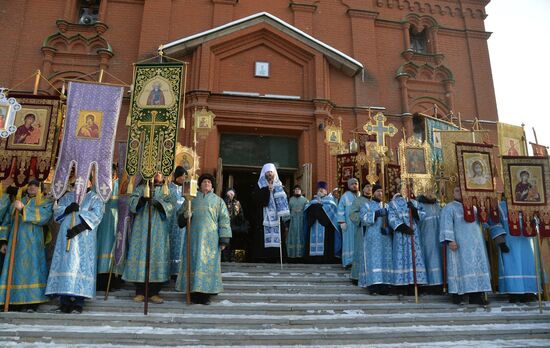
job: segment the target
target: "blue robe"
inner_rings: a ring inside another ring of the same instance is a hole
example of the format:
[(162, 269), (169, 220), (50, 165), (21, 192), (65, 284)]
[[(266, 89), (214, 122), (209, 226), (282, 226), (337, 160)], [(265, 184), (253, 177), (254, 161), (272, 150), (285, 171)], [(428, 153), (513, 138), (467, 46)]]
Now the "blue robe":
[[(170, 232), (174, 198), (171, 192), (164, 196), (162, 185), (151, 188), (151, 193), (156, 200), (162, 205), (164, 211), (161, 212), (153, 206), (152, 210), (150, 252), (149, 282), (160, 283), (167, 281), (170, 275), (170, 253), (169, 236)], [(145, 185), (139, 185), (130, 196), (128, 203), (131, 212), (135, 214), (133, 223), (128, 252), (122, 279), (126, 281), (141, 283), (145, 283), (146, 263), (146, 256), (149, 214), (149, 199), (143, 206), (138, 209), (137, 207), (139, 200), (143, 195)]]
[[(413, 228), (414, 232), (414, 239), (416, 272), (417, 284), (427, 284), (427, 278), (423, 252), (421, 247), (420, 236), (420, 232), (416, 220), (413, 218), (412, 226), (410, 226), (409, 209), (407, 205), (407, 200), (399, 194), (396, 194), (388, 206), (388, 218), (389, 226), (395, 231), (399, 225), (404, 224)], [(410, 285), (414, 283), (411, 242), (411, 236), (398, 232), (394, 232), (393, 241), (393, 268), (394, 276), (393, 285)], [(417, 201), (411, 200), (413, 204), (418, 210), (420, 221), (422, 221), (425, 214), (420, 208)]]
[[(322, 256), (329, 255), (325, 253), (325, 227), (316, 220), (309, 231), (307, 231), (306, 242), (309, 246), (309, 250), (307, 250), (307, 255), (312, 256)], [(338, 231), (337, 205), (332, 197), (326, 196), (322, 198), (316, 196), (304, 207), (304, 211), (307, 215), (307, 211), (313, 204), (322, 204), (322, 208), (334, 228), (334, 232), (335, 236), (334, 241), (334, 255), (337, 256), (338, 246), (336, 243), (336, 235)], [(304, 223), (307, 227), (307, 219), (304, 219)]]
[(0, 195), (0, 241), (6, 241), (7, 243), (8, 238), (9, 222), (8, 220), (5, 224), (3, 219), (9, 219), (9, 217), (7, 213), (10, 209), (11, 202), (8, 194), (2, 194), (4, 195)]
[[(26, 196), (21, 201), (25, 206), (19, 213), (13, 269), (10, 294), (10, 304), (18, 305), (23, 304), (34, 304), (47, 302), (45, 291), (48, 274), (46, 263), (45, 244), (43, 226), (48, 224), (53, 212), (53, 201), (43, 198), (40, 205), (36, 205), (36, 199)], [(6, 256), (0, 279), (0, 304), (4, 305), (6, 294), (7, 280), (10, 256), (13, 239), (14, 217), (15, 208), (12, 204), (11, 214), (7, 214), (4, 222), (9, 229), (9, 235)], [(0, 239), (6, 239), (1, 234)]]
[[(218, 196), (211, 192), (206, 194), (199, 192), (192, 202), (192, 214), (190, 230), (191, 269), (190, 276), (190, 291), (211, 294), (217, 294), (223, 291), (221, 272), (221, 266), (220, 239), (228, 239), (232, 237), (229, 214), (225, 202)], [(180, 270), (176, 284), (176, 289), (180, 291), (186, 291), (186, 272), (187, 258), (186, 241), (184, 241), (183, 255)]]
[(170, 239), (170, 275), (177, 275), (179, 271), (182, 254), (183, 240), (185, 237), (186, 228), (179, 228), (177, 221), (178, 212), (185, 202), (185, 198), (182, 193), (182, 187), (170, 182), (169, 188), (174, 199), (173, 206), (174, 206), (171, 220)]
[(347, 190), (339, 200), (338, 209), (338, 223), (345, 222), (346, 224), (346, 229), (342, 231), (342, 264), (344, 267), (352, 264), (354, 257), (354, 246), (355, 234), (357, 227), (350, 219), (350, 215), (351, 209), (353, 202), (358, 198), (357, 194)]
[(419, 224), (421, 240), (421, 244), (424, 257), (427, 275), (427, 285), (440, 285), (443, 283), (442, 266), (442, 245), (439, 240), (439, 224), (441, 209), (438, 203), (431, 204), (419, 202), (419, 206), (426, 214), (423, 220)]
[(447, 246), (447, 274), (448, 292), (452, 294), (460, 294), (491, 291), (490, 270), (485, 242), (480, 224), (476, 221), (471, 223), (465, 221), (463, 207), (460, 202), (454, 201), (447, 204), (441, 211), (440, 228), (440, 242), (446, 242), (455, 241), (459, 248), (454, 252)]
[[(60, 225), (46, 289), (46, 295), (60, 295), (79, 296), (87, 298), (94, 298), (96, 289), (97, 243), (96, 232), (104, 212), (104, 203), (95, 192), (90, 191), (85, 195), (78, 212), (69, 214), (64, 213), (66, 207), (76, 201), (74, 192), (68, 192), (58, 201), (58, 205), (54, 210), (54, 218)], [(66, 252), (67, 241), (66, 237), (68, 228), (81, 223), (82, 220), (92, 229), (82, 232), (70, 240), (70, 250)]]
[(358, 286), (365, 287), (377, 284), (392, 284), (394, 280), (393, 271), (393, 260), (392, 256), (393, 250), (392, 236), (389, 230), (383, 227), (383, 221), (384, 217), (375, 218), (375, 212), (381, 208), (381, 203), (372, 200), (368, 200), (361, 206), (360, 213), (360, 218), (362, 223), (366, 230), (363, 237), (363, 249)]
[(105, 213), (103, 216), (97, 231), (97, 273), (102, 274), (109, 273), (109, 271), (116, 234), (116, 229), (118, 221), (118, 206), (119, 180), (114, 180), (113, 185), (112, 196), (105, 205)]
[(363, 242), (364, 226), (361, 221), (360, 216), (360, 211), (362, 206), (367, 203), (370, 199), (362, 195), (354, 201), (350, 210), (349, 218), (355, 226), (354, 242), (354, 246), (352, 266), (350, 278), (358, 281), (359, 277), (360, 270), (364, 268), (364, 253)]
[(501, 201), (499, 207), (500, 225), (503, 229), (495, 228), (491, 229), (491, 236), (493, 239), (500, 235), (504, 235), (506, 243), (510, 250), (508, 253), (502, 253), (499, 248), (498, 255), (498, 272), (499, 276), (498, 289), (499, 293), (513, 294), (538, 293), (537, 285), (537, 281), (533, 243), (537, 243), (536, 238), (534, 237), (515, 236), (511, 236), (509, 232), (508, 217), (508, 209), (505, 201)]
[(304, 196), (297, 197), (293, 196), (289, 199), (290, 217), (290, 224), (286, 242), (287, 254), (288, 257), (293, 258), (303, 257), (305, 254), (306, 236), (304, 226), (304, 209), (308, 201)]

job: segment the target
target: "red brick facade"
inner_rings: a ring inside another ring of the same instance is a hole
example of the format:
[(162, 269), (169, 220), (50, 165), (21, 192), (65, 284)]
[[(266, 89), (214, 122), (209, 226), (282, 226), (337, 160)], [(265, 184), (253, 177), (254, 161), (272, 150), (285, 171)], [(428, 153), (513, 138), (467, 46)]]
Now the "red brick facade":
[[(258, 20), (215, 35), (190, 48), (174, 47), (166, 52), (189, 63), (186, 106), (186, 125), (191, 124), (190, 114), (197, 107), (206, 107), (215, 113), (217, 129), (199, 146), (203, 171), (216, 171), (221, 133), (257, 134), (293, 137), (298, 140), (298, 164), (313, 163), (313, 181), (323, 179), (335, 184), (336, 161), (329, 154), (320, 125), (342, 117), (344, 140), (349, 140), (351, 130), (361, 127), (368, 118), (367, 106), (384, 107), (389, 120), (399, 128), (412, 132), (412, 115), (417, 112), (433, 113), (433, 105), (437, 104), (440, 115), (461, 112), (463, 120), (475, 118), (497, 121), (497, 112), (487, 42), (489, 35), (484, 29), (485, 7), (490, 0), (269, 0), (102, 0), (99, 9), (99, 23), (89, 26), (77, 24), (79, 0), (42, 1), (38, 0), (3, 1), (1, 16), (4, 62), (0, 66), (0, 86), (14, 87), (38, 69), (57, 87), (63, 79), (79, 77), (102, 69), (130, 84), (132, 79), (132, 63), (153, 56), (159, 46), (262, 12), (266, 12), (364, 65), (364, 72), (351, 70), (339, 58), (295, 32), (270, 20)], [(424, 54), (410, 50), (411, 35), (423, 31), (426, 39)], [(269, 78), (253, 76), (255, 61), (270, 62)], [(125, 118), (121, 117), (117, 138), (122, 141), (126, 136)], [(190, 126), (179, 135), (184, 144), (191, 145)], [(15, 90), (32, 90), (31, 80), (18, 86)], [(235, 96), (227, 91), (256, 93), (260, 96)], [(292, 99), (264, 97), (268, 94), (299, 97)], [(51, 92), (50, 87), (42, 83), (41, 90)], [(129, 100), (125, 100), (123, 115), (127, 112)]]

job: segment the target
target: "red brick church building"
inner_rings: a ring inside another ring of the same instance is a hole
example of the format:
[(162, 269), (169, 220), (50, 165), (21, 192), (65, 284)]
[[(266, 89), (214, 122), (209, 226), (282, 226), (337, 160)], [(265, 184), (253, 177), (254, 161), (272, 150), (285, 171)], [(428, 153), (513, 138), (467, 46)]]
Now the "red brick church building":
[[(225, 185), (245, 187), (254, 183), (262, 163), (269, 161), (277, 163), (287, 184), (297, 181), (305, 164), (311, 164), (313, 180), (336, 181), (336, 162), (324, 141), (325, 133), (321, 130), (328, 124), (342, 118), (344, 140), (349, 140), (352, 130), (361, 129), (368, 119), (368, 108), (383, 109), (390, 122), (410, 135), (413, 130), (413, 114), (421, 112), (438, 116), (461, 113), (463, 120), (478, 118), (494, 122), (498, 119), (487, 42), (490, 34), (484, 30), (485, 8), (489, 0), (221, 0), (20, 0), (3, 2), (0, 13), (3, 61), (0, 67), (0, 85), (20, 91), (33, 89), (33, 81), (20, 82), (38, 70), (57, 88), (67, 79), (83, 77), (92, 81), (98, 77), (87, 75), (102, 69), (130, 85), (133, 71), (132, 63), (154, 56), (162, 44), (166, 55), (188, 62), (187, 90), (185, 110), (186, 124), (190, 126), (192, 110), (204, 107), (215, 113), (216, 128), (199, 146), (202, 172), (223, 172)], [(126, 97), (117, 135), (118, 140), (127, 139), (125, 120), (129, 102)], [(180, 141), (185, 145), (191, 145), (191, 126), (180, 133)], [(43, 82), (40, 87), (42, 93), (53, 93), (52, 88)], [(105, 82), (117, 82), (106, 76)]]

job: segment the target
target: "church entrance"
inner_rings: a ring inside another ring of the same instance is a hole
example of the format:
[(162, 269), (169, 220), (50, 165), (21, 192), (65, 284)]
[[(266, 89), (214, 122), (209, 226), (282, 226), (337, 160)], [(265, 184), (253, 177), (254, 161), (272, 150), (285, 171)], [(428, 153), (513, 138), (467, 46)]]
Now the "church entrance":
[(258, 136), (231, 134), (222, 134), (220, 144), (220, 156), (222, 160), (222, 173), (223, 173), (221, 194), (224, 199), (226, 191), (230, 188), (236, 189), (236, 198), (241, 204), (245, 218), (249, 225), (248, 233), (235, 234), (231, 242), (231, 250), (244, 250), (244, 258), (241, 251), (237, 251), (236, 260), (245, 261), (265, 260), (268, 255), (263, 255), (263, 232), (261, 217), (261, 210), (256, 201), (254, 195), (263, 164), (271, 162), (277, 166), (279, 176), (288, 194), (295, 183), (298, 166), (297, 139), (288, 137)]

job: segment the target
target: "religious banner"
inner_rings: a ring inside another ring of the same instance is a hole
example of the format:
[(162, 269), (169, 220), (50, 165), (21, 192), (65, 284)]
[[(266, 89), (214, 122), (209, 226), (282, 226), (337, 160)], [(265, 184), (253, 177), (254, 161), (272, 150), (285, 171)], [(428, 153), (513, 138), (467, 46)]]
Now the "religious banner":
[(74, 166), (75, 174), (75, 193), (78, 203), (83, 199), (89, 177), (93, 166), (95, 167), (95, 183), (98, 194), (103, 201), (107, 201), (110, 197), (112, 192), (112, 163), (117, 125), (124, 91), (124, 87), (120, 86), (76, 81), (70, 81), (68, 85), (67, 114), (66, 114), (63, 138), (60, 149), (59, 156), (52, 184), (52, 193), (57, 200), (65, 193), (71, 171)]
[(178, 123), (182, 90), (182, 84), (184, 80), (184, 64), (179, 62), (170, 62), (168, 63), (158, 63), (136, 64), (134, 74), (134, 87), (131, 104), (131, 121), (128, 139), (126, 170), (130, 176), (135, 177), (139, 172), (145, 180), (151, 180), (158, 171), (167, 177), (171, 174), (175, 166)]
[(348, 179), (353, 178), (359, 179), (361, 175), (359, 167), (357, 163), (356, 154), (342, 154), (337, 156), (337, 185), (341, 193), (342, 192), (346, 191), (348, 187), (347, 184)]
[(482, 223), (487, 223), (491, 218), (494, 223), (499, 223), (498, 208), (498, 199), (494, 180), (493, 145), (472, 143), (456, 143), (456, 152), (460, 185), (464, 210), (464, 219), (468, 222), (474, 222), (477, 214), (478, 221)]
[(524, 156), (528, 155), (526, 146), (525, 137), (525, 133), (523, 127), (519, 126), (512, 125), (500, 122), (498, 122), (497, 126), (498, 132), (498, 136), (500, 155), (505, 156)]
[(385, 188), (388, 199), (392, 199), (395, 194), (399, 193), (400, 186), (401, 182), (401, 166), (397, 164), (387, 164), (386, 169), (386, 186)]
[(530, 142), (531, 146), (532, 146), (533, 156), (540, 157), (548, 157), (548, 151), (546, 146), (535, 143)]
[(15, 98), (10, 96), (10, 98), (6, 97), (5, 89), (0, 89), (0, 138), (4, 139), (15, 132), (17, 128), (14, 124), (15, 115), (21, 108), (21, 106)]
[(456, 131), (460, 128), (456, 125), (447, 121), (433, 118), (429, 116), (425, 116), (424, 120), (425, 122), (425, 138), (427, 142), (430, 146), (432, 158), (432, 163), (436, 164), (442, 162), (443, 157), (442, 131)]
[(548, 188), (550, 184), (550, 168), (548, 157), (508, 156), (503, 156), (502, 160), (503, 164), (503, 171), (505, 187), (505, 193), (507, 201), (510, 232), (511, 236), (520, 236), (523, 230), (523, 236), (530, 237), (536, 236), (536, 231), (535, 226), (532, 222), (534, 216), (538, 216), (540, 220), (540, 232), (542, 237), (550, 237), (550, 192)]
[(410, 194), (415, 196), (433, 190), (432, 157), (429, 143), (420, 140), (413, 136), (406, 141), (402, 139), (399, 145), (399, 161), (401, 168), (401, 181), (412, 185)]
[(0, 180), (4, 180), (11, 176), (15, 185), (19, 187), (25, 186), (30, 179), (34, 178), (41, 182), (48, 178), (58, 145), (59, 125), (62, 119), (62, 102), (58, 97), (50, 96), (18, 95), (9, 95), (16, 97), (20, 105), (12, 120), (15, 131), (6, 139), (0, 138)]

